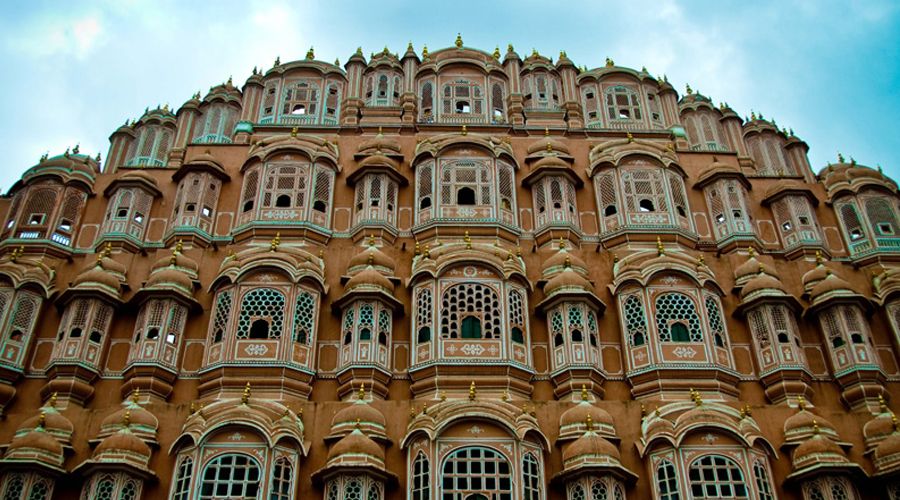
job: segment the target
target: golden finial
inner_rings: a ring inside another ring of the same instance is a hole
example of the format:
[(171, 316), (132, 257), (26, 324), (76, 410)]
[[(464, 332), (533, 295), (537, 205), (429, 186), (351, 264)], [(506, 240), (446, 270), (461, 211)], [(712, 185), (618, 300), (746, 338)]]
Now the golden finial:
[(197, 406), (195, 402), (191, 402), (189, 409), (189, 412), (192, 416), (197, 410)]
[(131, 400), (135, 405), (139, 404), (140, 394), (140, 388), (135, 388), (134, 392), (132, 394)]
[(743, 420), (747, 415), (744, 407), (741, 407), (740, 410), (740, 419)]
[(270, 245), (270, 251), (273, 252), (277, 251), (280, 244), (280, 232), (276, 232), (276, 233), (275, 237), (271, 240)]
[(361, 382), (360, 385), (358, 395), (358, 401), (365, 401), (366, 397), (364, 383)]
[(837, 155), (838, 163), (844, 163), (845, 161), (845, 159), (841, 152), (838, 152)]
[(372, 266), (374, 262), (374, 258), (373, 254), (370, 253), (367, 258), (367, 264), (368, 266)]
[(246, 384), (242, 394), (241, 401), (244, 405), (248, 404), (249, 399), (251, 394), (251, 385), (249, 381)]
[(361, 419), (359, 418), (357, 418), (355, 424), (355, 429), (359, 430), (361, 426)]
[(567, 58), (567, 55), (565, 50), (560, 50), (559, 55), (559, 59)]
[(130, 410), (128, 410), (124, 413), (122, 423), (123, 427), (128, 428), (130, 425), (131, 414)]
[(52, 408), (55, 408), (57, 403), (58, 393), (57, 391), (54, 391), (51, 395), (49, 402), (49, 406)]
[(755, 112), (756, 111), (751, 110), (751, 121), (755, 121), (757, 120), (757, 116)]
[(463, 41), (459, 32), (454, 43), (457, 48), (462, 48), (463, 46)]
[(613, 60), (611, 58), (607, 57), (605, 63), (606, 67), (611, 67), (615, 66), (615, 64)]
[(414, 255), (420, 255), (421, 251), (420, 243), (417, 241), (415, 242)]
[(112, 246), (111, 242), (107, 242), (102, 253), (102, 256), (106, 258), (110, 257), (112, 253)]
[(472, 381), (469, 388), (469, 396), (468, 396), (470, 401), (474, 401), (476, 397), (476, 385), (474, 381)]
[(426, 258), (430, 258), (430, 248), (428, 244), (427, 243), (424, 247), (423, 257)]
[(745, 407), (745, 412), (748, 417), (751, 416), (752, 416), (752, 410), (749, 404), (746, 404)]
[(527, 414), (528, 412), (527, 403), (522, 402), (521, 409), (523, 414)]
[(824, 261), (824, 258), (821, 251), (820, 250), (816, 250), (816, 264), (818, 265), (822, 265)]
[(339, 58), (336, 58), (334, 62), (335, 67), (336, 66), (340, 66), (340, 63)]
[(75, 147), (73, 148), (72, 153), (77, 155), (80, 151), (80, 143), (77, 143)]
[(516, 256), (521, 258), (522, 252), (521, 246), (517, 246), (516, 251)]
[(562, 237), (560, 237), (558, 245), (558, 249), (561, 250), (565, 250), (566, 248), (565, 239)]
[(427, 402), (424, 402), (423, 404), (422, 413), (423, 415), (427, 415), (427, 408), (428, 410)]
[(312, 60), (315, 58), (314, 53), (314, 49), (315, 48), (311, 47), (310, 48), (306, 54), (306, 59), (308, 60)]
[(461, 128), (461, 135), (465, 136), (466, 134), (467, 136), (467, 125), (463, 124)]
[(417, 411), (414, 404), (410, 408), (410, 410), (409, 415), (411, 419), (414, 419), (417, 415)]
[(748, 257), (751, 258), (755, 257), (755, 251), (754, 247), (750, 246), (748, 248)]
[(758, 267), (758, 274), (764, 274), (765, 270), (764, 271), (764, 267), (761, 263)]
[(589, 396), (586, 385), (582, 383), (581, 390), (581, 400), (585, 402), (589, 400)]
[(507, 51), (510, 53), (514, 52), (514, 48), (512, 44), (508, 44)]
[(705, 260), (703, 254), (699, 254), (697, 258), (697, 262), (698, 266), (704, 266), (705, 264)]
[(492, 55), (494, 59), (499, 60), (501, 55), (500, 53), (499, 46), (496, 46), (494, 51)]
[(627, 142), (628, 143), (632, 143), (634, 142), (634, 138), (632, 134), (629, 131), (626, 136)]
[(567, 268), (571, 267), (571, 261), (569, 256), (568, 255), (565, 257), (564, 264), (564, 268), (569, 269)]
[(553, 152), (553, 148), (551, 143), (549, 141), (546, 146), (546, 151), (549, 153)]
[(469, 232), (466, 230), (464, 234), (464, 242), (466, 243), (466, 247), (467, 249), (471, 249), (472, 248), (472, 244), (471, 239), (469, 235)]
[(643, 419), (645, 418), (647, 414), (646, 407), (644, 403), (641, 403), (640, 406), (640, 410), (641, 418)]
[(619, 262), (619, 256), (615, 253), (612, 254), (613, 259), (613, 263), (616, 264)]
[(701, 406), (702, 404), (702, 398), (699, 392), (694, 390), (693, 388), (690, 389), (691, 393), (691, 398), (694, 402), (696, 406)]
[(532, 56), (536, 57), (540, 55), (538, 51), (534, 48), (532, 50)]
[(422, 59), (426, 61), (429, 57), (429, 53), (427, 47), (427, 45), (423, 45), (422, 55)]
[(686, 92), (688, 95), (692, 95), (693, 93), (693, 91), (690, 85), (688, 84), (686, 84)]
[(816, 419), (813, 419), (813, 432), (816, 436), (817, 435), (820, 433), (820, 428), (818, 423)]
[(447, 400), (447, 396), (445, 391), (441, 391), (440, 396), (440, 400), (443, 402)]
[(510, 398), (508, 390), (505, 390), (501, 398), (503, 402), (508, 402)]
[(585, 419), (586, 428), (588, 432), (593, 431), (594, 427), (592, 418), (590, 414), (588, 414)]
[(549, 127), (545, 126), (544, 135), (545, 137), (549, 137), (550, 135), (549, 131)]
[(654, 411), (654, 415), (657, 417), (659, 417), (661, 416), (661, 412), (659, 407), (656, 407)]
[(658, 256), (662, 256), (665, 255), (665, 250), (660, 237), (658, 235), (657, 240), (657, 248)]
[(798, 396), (797, 399), (798, 407), (801, 411), (805, 411), (806, 407), (806, 402), (804, 397), (802, 396)]
[(37, 427), (42, 429), (45, 427), (46, 415), (45, 411), (41, 411), (39, 416), (38, 425)]
[(294, 126), (296, 127), (293, 127), (290, 134), (291, 134), (291, 137), (297, 137), (298, 131), (298, 127)]
[(880, 412), (884, 413), (887, 412), (887, 406), (882, 394), (878, 394), (878, 399), (880, 410)]

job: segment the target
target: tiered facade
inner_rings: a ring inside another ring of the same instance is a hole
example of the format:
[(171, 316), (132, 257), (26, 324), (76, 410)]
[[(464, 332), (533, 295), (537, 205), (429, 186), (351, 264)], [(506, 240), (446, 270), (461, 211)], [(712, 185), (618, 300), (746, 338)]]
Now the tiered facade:
[(874, 497), (900, 499), (900, 425), (890, 409), (900, 392), (900, 206), (896, 183), (877, 170), (841, 159), (814, 174), (802, 139), (758, 115), (745, 118), (689, 88), (682, 96), (665, 79), (613, 64), (581, 69), (568, 59), (468, 48), (458, 38), (453, 47), (431, 52), (353, 54), (344, 66), (307, 58), (256, 71), (240, 89), (228, 81), (174, 109), (154, 108), (113, 132), (105, 163), (75, 149), (39, 160), (0, 204), (0, 357), (0, 499), (11, 500), (60, 498), (209, 500), (215, 498), (362, 500), (593, 500), (718, 498), (840, 500)]

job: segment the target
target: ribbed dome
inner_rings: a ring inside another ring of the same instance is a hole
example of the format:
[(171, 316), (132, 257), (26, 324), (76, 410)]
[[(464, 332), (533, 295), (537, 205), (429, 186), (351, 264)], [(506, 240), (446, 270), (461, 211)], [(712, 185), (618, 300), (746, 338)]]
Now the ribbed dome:
[(43, 429), (37, 429), (29, 432), (14, 439), (8, 447), (5, 456), (9, 458), (17, 453), (15, 452), (19, 450), (36, 450), (58, 456), (62, 462), (63, 447), (61, 443), (55, 438)]
[[(43, 411), (43, 428), (49, 432), (65, 434), (71, 434), (74, 430), (74, 426), (69, 420), (54, 409), (51, 408)], [(42, 417), (40, 415), (29, 418), (20, 425), (19, 429), (34, 429), (40, 426), (40, 422)]]
[(548, 273), (560, 270), (565, 267), (567, 262), (569, 266), (585, 273), (588, 267), (585, 262), (578, 256), (569, 252), (566, 248), (560, 248), (558, 252), (555, 253), (545, 260), (542, 270), (546, 278)]
[(151, 184), (152, 186), (157, 187), (157, 182), (151, 175), (146, 172), (138, 170), (130, 171), (118, 178), (119, 181), (128, 181), (128, 180), (145, 182)]
[(149, 428), (156, 430), (159, 426), (158, 419), (151, 413), (142, 407), (136, 404), (130, 404), (107, 416), (102, 422), (101, 428), (105, 428), (123, 426), (127, 415), (127, 419), (131, 425)]
[(761, 263), (757, 258), (755, 252), (751, 251), (749, 258), (746, 261), (735, 268), (734, 276), (737, 282), (749, 279), (759, 274), (761, 269), (768, 274), (774, 274), (774, 272)]
[(369, 265), (365, 270), (359, 272), (352, 277), (348, 281), (345, 286), (345, 290), (349, 291), (361, 287), (382, 289), (392, 294), (394, 290), (394, 286), (389, 279)]
[(106, 453), (124, 452), (137, 454), (150, 460), (151, 450), (147, 444), (128, 430), (123, 430), (104, 439), (95, 449), (94, 456), (98, 457)]
[(146, 284), (147, 287), (165, 287), (172, 286), (188, 290), (192, 289), (192, 280), (185, 274), (175, 269), (164, 269), (155, 272), (150, 276)]
[(820, 434), (816, 434), (799, 445), (794, 451), (792, 459), (795, 468), (799, 469), (807, 465), (807, 462), (816, 464), (827, 463), (846, 463), (847, 459), (845, 454), (841, 448), (831, 439)]
[(815, 284), (810, 291), (810, 299), (813, 301), (822, 296), (831, 292), (843, 292), (855, 294), (856, 293), (851, 287), (849, 283), (831, 272), (828, 272), (825, 278)]
[(887, 436), (893, 433), (897, 425), (896, 416), (885, 409), (874, 418), (866, 423), (863, 428), (863, 432), (866, 443), (869, 448), (877, 444)]
[(386, 268), (392, 271), (395, 269), (395, 261), (374, 245), (370, 245), (362, 252), (355, 254), (350, 260), (348, 267), (348, 271), (352, 271), (354, 268), (368, 266), (370, 263), (372, 266)]
[(365, 402), (358, 401), (346, 407), (337, 412), (332, 420), (332, 428), (345, 424), (368, 423), (384, 429), (387, 421), (381, 412)]
[(579, 274), (574, 271), (571, 267), (566, 267), (563, 271), (557, 274), (546, 283), (543, 288), (545, 294), (549, 295), (556, 292), (565, 291), (591, 291), (592, 287), (589, 281)]
[(809, 293), (812, 287), (825, 278), (830, 271), (824, 264), (824, 261), (819, 253), (817, 255), (817, 265), (811, 270), (805, 273), (802, 278), (802, 282), (805, 292)]
[[(604, 457), (608, 457), (619, 462), (620, 456), (618, 448), (607, 440), (595, 432), (589, 431), (566, 447), (562, 455), (564, 463), (580, 458), (589, 461)], [(606, 461), (600, 460), (601, 463)]]
[(347, 455), (360, 455), (373, 458), (380, 462), (384, 462), (384, 451), (381, 446), (361, 432), (359, 429), (356, 429), (336, 443), (329, 451), (327, 461), (329, 462), (338, 459)]
[(818, 427), (820, 434), (827, 436), (835, 440), (839, 438), (834, 426), (830, 421), (805, 409), (801, 409), (800, 411), (786, 419), (783, 427), (785, 440), (791, 442), (797, 442), (810, 436), (816, 433), (815, 428)]
[(740, 295), (742, 299), (756, 292), (767, 290), (778, 291), (776, 292), (786, 293), (781, 282), (765, 272), (761, 272), (751, 278), (741, 290)]
[(560, 416), (559, 427), (559, 435), (561, 439), (569, 439), (581, 436), (588, 430), (587, 422), (589, 417), (595, 430), (602, 435), (610, 437), (615, 437), (616, 433), (613, 419), (609, 413), (587, 401), (581, 401), (580, 403), (567, 410)]
[(900, 432), (894, 432), (886, 438), (875, 448), (874, 455), (875, 459), (878, 460), (900, 454)]
[(117, 290), (120, 283), (119, 279), (111, 273), (103, 269), (98, 265), (79, 274), (73, 282), (73, 286), (93, 285), (97, 284)]

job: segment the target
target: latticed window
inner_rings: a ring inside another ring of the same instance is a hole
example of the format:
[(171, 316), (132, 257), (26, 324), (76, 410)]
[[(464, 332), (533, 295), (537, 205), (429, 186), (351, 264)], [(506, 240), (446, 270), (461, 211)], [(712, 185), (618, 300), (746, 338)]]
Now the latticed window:
[(392, 323), (392, 314), (381, 301), (377, 301), (371, 302), (356, 302), (344, 311), (343, 333), (340, 362), (341, 367), (349, 364), (360, 363), (369, 364), (376, 363), (386, 368), (388, 364), (388, 356)]
[(191, 481), (193, 473), (193, 459), (189, 457), (185, 457), (179, 463), (172, 486), (171, 500), (189, 500), (191, 495)]
[(782, 142), (776, 135), (767, 133), (763, 135), (756, 135), (747, 139), (747, 144), (751, 158), (754, 160), (758, 175), (781, 176), (795, 175), (796, 173), (784, 154)]
[(422, 223), (431, 218), (432, 208), (435, 200), (433, 198), (433, 181), (434, 161), (429, 161), (418, 165), (417, 170), (416, 183), (416, 205), (418, 210), (416, 212), (417, 222)]
[(147, 124), (142, 124), (139, 129), (137, 138), (131, 143), (127, 155), (126, 166), (143, 166), (160, 167), (165, 166), (168, 160), (168, 155), (173, 139), (173, 130), (163, 125)]
[(543, 480), (538, 461), (532, 453), (526, 453), (523, 457), (522, 466), (523, 500), (543, 500), (542, 489)]
[(513, 166), (499, 159), (496, 163), (497, 167), (497, 181), (499, 200), (499, 207), (500, 217), (503, 222), (514, 225), (516, 220), (515, 215), (515, 206), (514, 171)]
[(491, 119), (493, 123), (502, 123), (506, 121), (504, 94), (504, 89), (502, 84), (498, 82), (494, 82), (491, 87)]
[(687, 295), (675, 292), (660, 294), (655, 301), (655, 310), (657, 329), (660, 340), (666, 342), (703, 342), (703, 334), (701, 323), (694, 300)]
[(239, 110), (233, 106), (223, 103), (214, 103), (207, 107), (204, 113), (204, 118), (202, 126), (193, 139), (193, 143), (223, 143), (228, 144), (232, 142), (231, 138), (236, 123), (239, 116)]
[(64, 188), (55, 182), (42, 182), (20, 190), (14, 199), (4, 233), (22, 239), (42, 239), (47, 238), (62, 245), (70, 246), (88, 193), (73, 187)]
[(501, 338), (502, 326), (500, 301), (496, 291), (491, 287), (478, 283), (463, 283), (452, 286), (444, 292), (441, 306), (441, 334), (443, 338), (465, 338), (474, 339), (489, 338), (497, 339)]
[(775, 500), (776, 497), (769, 479), (769, 477), (766, 465), (759, 459), (755, 459), (753, 465), (753, 469), (759, 500)]
[(113, 193), (108, 206), (102, 230), (103, 234), (122, 234), (139, 240), (143, 240), (146, 228), (148, 226), (153, 197), (149, 192), (138, 188), (123, 188), (117, 190)]
[(317, 302), (316, 298), (312, 293), (305, 291), (301, 291), (297, 293), (295, 301), (293, 332), (293, 338), (295, 342), (306, 345), (311, 345), (315, 337), (315, 327), (317, 316)]
[(326, 500), (381, 500), (383, 497), (383, 488), (382, 483), (367, 475), (341, 475), (328, 480), (326, 487), (327, 495)]
[(707, 296), (704, 301), (707, 316), (709, 324), (709, 330), (713, 337), (714, 342), (717, 347), (727, 347), (727, 342), (724, 321), (721, 313), (721, 309), (717, 300), (711, 296)]
[(0, 483), (0, 497), (4, 500), (50, 500), (54, 484), (53, 480), (40, 474), (33, 472), (9, 472), (2, 476), (2, 483)]
[(208, 463), (203, 473), (200, 484), (198, 500), (211, 500), (223, 498), (257, 498), (261, 480), (260, 467), (255, 460), (246, 455), (240, 454), (225, 454), (217, 457)]
[(183, 332), (187, 315), (187, 307), (170, 299), (152, 299), (142, 304), (135, 326), (134, 342), (129, 355), (129, 362), (142, 361), (160, 361), (174, 368), (179, 341)]
[(658, 169), (634, 169), (622, 173), (621, 177), (624, 197), (626, 205), (630, 213), (643, 213), (668, 212), (669, 208), (662, 171)]
[(247, 292), (242, 298), (236, 338), (264, 339), (281, 337), (284, 325), (285, 305), (285, 296), (280, 292), (270, 288), (258, 288)]
[(378, 221), (385, 222), (391, 225), (395, 224), (397, 208), (397, 184), (392, 178), (385, 174), (368, 174), (355, 185), (356, 212), (355, 220), (357, 224), (369, 221)]
[(623, 308), (625, 323), (625, 328), (630, 346), (640, 346), (645, 344), (647, 340), (647, 329), (643, 303), (641, 299), (638, 295), (628, 295), (623, 302)]
[(664, 460), (657, 466), (656, 473), (656, 482), (657, 488), (659, 495), (658, 500), (680, 500), (680, 496), (676, 470), (674, 464), (670, 461)]
[(723, 456), (715, 455), (707, 455), (693, 462), (689, 468), (689, 479), (693, 499), (749, 499), (749, 493), (740, 468), (736, 462)]
[[(832, 356), (837, 360), (835, 368), (836, 371), (845, 367), (848, 363), (877, 365), (877, 360), (873, 352), (867, 322), (860, 307), (856, 305), (846, 305), (832, 306), (819, 313), (820, 323), (831, 347)], [(849, 351), (847, 355), (843, 355), (844, 349)], [(848, 355), (852, 361), (847, 360)]]
[(263, 98), (260, 107), (260, 115), (259, 122), (262, 124), (270, 124), (274, 122), (276, 107), (279, 81), (271, 81), (266, 84), (263, 94)]
[[(248, 171), (245, 177), (242, 199), (242, 211), (239, 221), (245, 223), (253, 220), (292, 221), (306, 221), (326, 228), (330, 223), (330, 211), (334, 171), (325, 165), (290, 162), (274, 162), (266, 165), (261, 185), (257, 187), (258, 177), (257, 170)], [(256, 206), (256, 198), (261, 197), (261, 202)]]
[(786, 248), (791, 248), (799, 245), (810, 244), (821, 244), (821, 238), (810, 202), (804, 195), (787, 195), (773, 202), (771, 206)]
[(425, 81), (420, 88), (420, 104), (419, 108), (420, 120), (426, 123), (430, 123), (434, 121), (434, 84), (430, 81)]
[(268, 499), (271, 500), (291, 500), (293, 497), (293, 464), (286, 458), (283, 457), (276, 460), (273, 467), (272, 477)]
[(88, 298), (80, 298), (74, 300), (67, 305), (60, 323), (53, 355), (54, 359), (69, 359), (92, 363), (96, 365), (99, 361), (102, 346), (112, 319), (113, 310), (112, 306), (98, 299)]
[(282, 94), (281, 116), (283, 122), (285, 117), (301, 117), (308, 116), (312, 117), (314, 121), (318, 111), (320, 95), (319, 94), (319, 87), (316, 83), (306, 80), (298, 80), (286, 82)]
[(492, 205), (492, 177), (490, 169), (485, 163), (477, 160), (453, 160), (441, 165), (441, 204), (462, 206), (471, 205)]
[(811, 500), (852, 500), (857, 498), (855, 490), (848, 480), (844, 477), (826, 476), (807, 482), (803, 485), (804, 498)]
[(231, 311), (233, 295), (233, 290), (228, 289), (220, 292), (217, 296), (211, 332), (211, 339), (213, 343), (218, 343), (222, 341), (227, 331)]
[(526, 313), (522, 291), (513, 289), (509, 291), (509, 315), (510, 337), (513, 342), (522, 344), (525, 343), (526, 321)]
[(727, 148), (723, 139), (723, 134), (716, 119), (711, 111), (702, 110), (689, 113), (684, 119), (686, 129), (691, 145), (691, 149), (697, 151), (726, 151)]
[(431, 500), (430, 489), (430, 482), (429, 461), (423, 453), (419, 452), (414, 460), (412, 468), (411, 495), (412, 500)]
[(423, 287), (418, 290), (416, 297), (416, 323), (415, 328), (417, 343), (431, 342), (433, 328), (432, 324), (433, 306), (432, 288)]
[(537, 72), (526, 76), (523, 80), (524, 105), (526, 109), (554, 110), (559, 108), (560, 100), (559, 83), (556, 77), (545, 72)]
[[(835, 204), (835, 210), (843, 226), (847, 240), (850, 245), (851, 251), (860, 249), (859, 242), (866, 240), (866, 231), (862, 223), (861, 218), (856, 205), (854, 201), (846, 201), (844, 202)], [(863, 250), (867, 249), (869, 245), (866, 245)]]
[(878, 196), (865, 198), (865, 211), (874, 233), (879, 236), (896, 236), (900, 235), (898, 228), (897, 219), (894, 206), (887, 197)]
[(585, 118), (586, 126), (590, 128), (597, 128), (602, 126), (602, 116), (600, 111), (600, 107), (598, 93), (596, 86), (592, 84), (583, 87), (581, 91), (583, 108), (585, 113)]
[(0, 288), (0, 327), (0, 351), (3, 355), (0, 359), (0, 364), (19, 368), (23, 367), (25, 353), (34, 329), (43, 299), (38, 295), (32, 292), (24, 290), (15, 291), (11, 288)]
[(203, 172), (189, 172), (179, 183), (176, 193), (171, 223), (173, 227), (182, 226), (186, 227), (197, 228), (207, 233), (212, 233), (221, 183), (221, 180), (209, 173)]
[(99, 473), (93, 475), (90, 480), (86, 483), (82, 492), (82, 498), (94, 500), (137, 500), (140, 496), (142, 485), (141, 481), (132, 477), (125, 473)]
[(483, 115), (484, 111), (484, 99), (482, 87), (476, 83), (463, 79), (459, 79), (453, 82), (445, 84), (442, 91), (442, 114), (448, 115), (453, 114), (464, 114)]
[(575, 189), (572, 183), (568, 178), (561, 176), (548, 176), (533, 186), (533, 191), (535, 203), (535, 228), (539, 229), (554, 223), (567, 223), (579, 228), (575, 194)]
[(706, 197), (717, 239), (722, 239), (737, 234), (754, 234), (749, 211), (747, 207), (747, 194), (742, 184), (734, 179), (727, 179), (716, 182), (705, 190)]
[(623, 120), (628, 121), (640, 121), (642, 118), (639, 94), (627, 86), (618, 85), (606, 89), (604, 92), (605, 96), (605, 105), (607, 112), (607, 118), (612, 122)]
[(370, 75), (366, 78), (366, 84), (365, 97), (367, 106), (395, 106), (399, 105), (399, 96), (402, 91), (401, 86), (401, 79), (389, 73), (382, 73)]
[(443, 465), (441, 481), (442, 493), (441, 498), (445, 500), (470, 500), (474, 498), (483, 498), (493, 500), (512, 500), (512, 476), (510, 464), (501, 454), (491, 449), (479, 447), (466, 447), (453, 452), (448, 456)]

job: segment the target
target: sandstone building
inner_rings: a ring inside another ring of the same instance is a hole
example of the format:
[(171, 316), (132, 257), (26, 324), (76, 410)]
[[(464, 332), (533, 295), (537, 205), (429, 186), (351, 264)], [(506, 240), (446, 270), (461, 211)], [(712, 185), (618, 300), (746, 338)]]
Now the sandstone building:
[(813, 173), (804, 140), (755, 113), (747, 118), (689, 88), (681, 96), (666, 79), (613, 64), (580, 69), (562, 53), (557, 58), (469, 48), (459, 39), (446, 50), (352, 55), (344, 66), (307, 58), (257, 71), (239, 88), (231, 80), (174, 108), (158, 107), (114, 130), (105, 162), (74, 149), (39, 160), (0, 202), (0, 351), (0, 500), (87, 499), (563, 500), (806, 499), (900, 498), (900, 426), (890, 408), (900, 391), (900, 228), (897, 184), (879, 171), (842, 159)]

